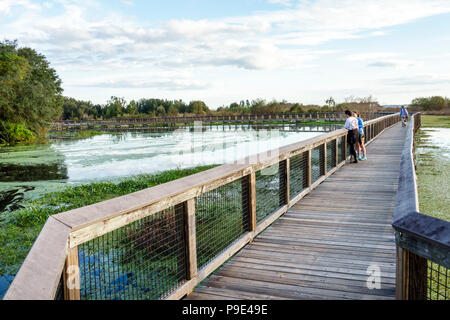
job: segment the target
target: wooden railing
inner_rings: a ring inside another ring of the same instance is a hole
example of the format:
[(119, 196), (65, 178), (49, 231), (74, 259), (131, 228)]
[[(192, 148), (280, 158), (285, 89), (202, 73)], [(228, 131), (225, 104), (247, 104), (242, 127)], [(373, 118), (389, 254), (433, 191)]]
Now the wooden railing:
[[(326, 113), (299, 113), (277, 114), (262, 114), (236, 115), (180, 116), (173, 116), (138, 118), (115, 118), (107, 120), (59, 120), (54, 122), (52, 129), (55, 130), (85, 129), (128, 126), (126, 127), (137, 128), (168, 124), (172, 125), (177, 124), (192, 124), (195, 122), (233, 124), (239, 123), (270, 122), (294, 122), (317, 121), (321, 120), (333, 122), (345, 119), (344, 112), (330, 112)], [(368, 120), (381, 116), (372, 112), (361, 113), (362, 118)]]
[(412, 116), (407, 128), (407, 134), (402, 154), (398, 191), (393, 223), (396, 235), (397, 251), (396, 293), (397, 299), (412, 300), (439, 299), (450, 300), (450, 222), (439, 219), (420, 213), (414, 157), (414, 135), (421, 125), (421, 115), (419, 113)]
[[(250, 156), (234, 163), (224, 165), (187, 177), (114, 199), (55, 215), (49, 218), (6, 294), (5, 299), (178, 299), (188, 294), (203, 280), (241, 249), (303, 197), (345, 164), (349, 156), (346, 141), (347, 130), (341, 129), (265, 153)], [(399, 115), (395, 114), (365, 122), (365, 134), (367, 143), (400, 120)]]

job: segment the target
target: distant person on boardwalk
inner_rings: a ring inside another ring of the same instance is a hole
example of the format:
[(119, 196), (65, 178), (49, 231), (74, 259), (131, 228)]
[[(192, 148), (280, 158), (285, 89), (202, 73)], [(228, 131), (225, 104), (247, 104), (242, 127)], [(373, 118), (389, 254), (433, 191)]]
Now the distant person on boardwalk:
[(356, 117), (358, 121), (359, 137), (359, 139), (356, 143), (356, 149), (358, 156), (358, 160), (367, 160), (366, 153), (365, 142), (364, 123), (358, 112), (354, 111), (354, 117)]
[(355, 144), (359, 139), (359, 135), (358, 120), (355, 118), (350, 110), (346, 110), (345, 113), (347, 119), (345, 125), (345, 129), (349, 130), (348, 131), (347, 140), (350, 150), (350, 154), (354, 157), (354, 159), (353, 163), (358, 163), (358, 160), (355, 148)]
[(406, 110), (405, 106), (402, 106), (400, 111), (400, 115), (402, 122), (402, 127), (405, 127), (406, 125), (406, 123), (408, 119), (409, 114), (408, 113), (407, 108)]

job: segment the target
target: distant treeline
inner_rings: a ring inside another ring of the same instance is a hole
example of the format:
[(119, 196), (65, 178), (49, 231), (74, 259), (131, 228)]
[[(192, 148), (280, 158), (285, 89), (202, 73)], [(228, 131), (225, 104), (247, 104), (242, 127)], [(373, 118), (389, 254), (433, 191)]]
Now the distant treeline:
[(434, 96), (430, 97), (422, 97), (412, 100), (411, 105), (410, 107), (414, 110), (423, 111), (442, 111), (450, 109), (450, 99), (446, 97), (438, 96)]
[(97, 119), (105, 119), (125, 117), (136, 117), (143, 116), (147, 117), (164, 116), (168, 115), (173, 116), (180, 114), (196, 114), (200, 115), (207, 114), (211, 112), (204, 102), (200, 101), (192, 101), (188, 104), (180, 100), (145, 99), (141, 99), (137, 101), (133, 100), (128, 102), (123, 98), (112, 96), (105, 105), (95, 104), (89, 101), (83, 101), (68, 97), (64, 97), (63, 110), (62, 114), (60, 118), (64, 120)]
[(284, 100), (280, 102), (275, 100), (269, 101), (261, 99), (251, 100), (243, 100), (232, 103), (228, 106), (222, 106), (214, 110), (209, 107), (202, 101), (198, 100), (187, 103), (182, 100), (144, 99), (127, 101), (123, 98), (113, 96), (108, 100), (106, 104), (94, 104), (89, 101), (83, 101), (68, 97), (64, 97), (63, 112), (60, 119), (65, 120), (107, 119), (129, 117), (155, 117), (170, 116), (193, 115), (229, 115), (252, 114), (266, 114), (299, 113), (334, 112), (336, 111), (341, 112), (347, 109), (362, 111), (376, 111), (379, 106), (378, 102), (374, 101), (372, 97), (360, 98), (348, 97), (345, 102), (336, 105), (333, 98), (326, 100), (326, 105), (305, 105), (301, 103), (292, 103)]

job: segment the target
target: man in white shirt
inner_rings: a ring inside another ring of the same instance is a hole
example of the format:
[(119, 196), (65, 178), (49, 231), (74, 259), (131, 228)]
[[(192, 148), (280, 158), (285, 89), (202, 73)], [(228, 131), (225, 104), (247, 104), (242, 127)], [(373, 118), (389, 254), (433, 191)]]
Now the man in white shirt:
[(358, 163), (357, 154), (356, 155), (355, 143), (360, 140), (359, 139), (359, 129), (358, 122), (357, 118), (353, 116), (353, 114), (350, 110), (346, 110), (345, 113), (347, 119), (345, 125), (345, 129), (349, 130), (348, 131), (347, 140), (350, 150), (350, 154), (354, 157), (354, 159), (353, 163)]

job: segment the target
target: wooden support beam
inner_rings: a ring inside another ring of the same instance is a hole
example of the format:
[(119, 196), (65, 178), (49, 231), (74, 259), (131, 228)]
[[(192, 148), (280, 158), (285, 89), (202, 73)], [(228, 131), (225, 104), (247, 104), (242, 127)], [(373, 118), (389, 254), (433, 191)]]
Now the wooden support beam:
[(287, 164), (286, 160), (285, 160), (278, 162), (279, 170), (279, 205), (282, 206), (287, 204), (290, 202), (286, 202), (288, 196), (285, 194), (287, 190), (287, 185), (288, 181), (287, 174)]
[(289, 204), (290, 200), (290, 158), (287, 158), (285, 161), (286, 165), (285, 163), (285, 203), (283, 204)]
[(311, 150), (310, 148), (307, 152), (307, 158), (306, 175), (306, 179), (308, 189), (311, 185), (312, 177), (312, 167), (311, 154)]
[(338, 150), (339, 146), (338, 142), (338, 138), (337, 137), (334, 141), (335, 145), (334, 160), (333, 165), (334, 163), (334, 167), (337, 167), (339, 163), (338, 154)]
[(249, 176), (249, 203), (250, 207), (249, 210), (250, 218), (249, 216), (250, 227), (250, 231), (255, 231), (256, 229), (257, 222), (256, 211), (256, 176), (255, 172), (252, 172)]
[(196, 235), (196, 229), (195, 206), (195, 199), (190, 199), (185, 202), (185, 220), (184, 218), (185, 224), (186, 246), (186, 271), (187, 281), (192, 279), (198, 274), (197, 261)]
[(327, 144), (326, 142), (321, 145), (319, 155), (320, 161), (320, 174), (321, 176), (326, 175), (327, 171)]
[(427, 260), (424, 258), (411, 252), (407, 251), (408, 259), (408, 287), (408, 300), (427, 300)]

